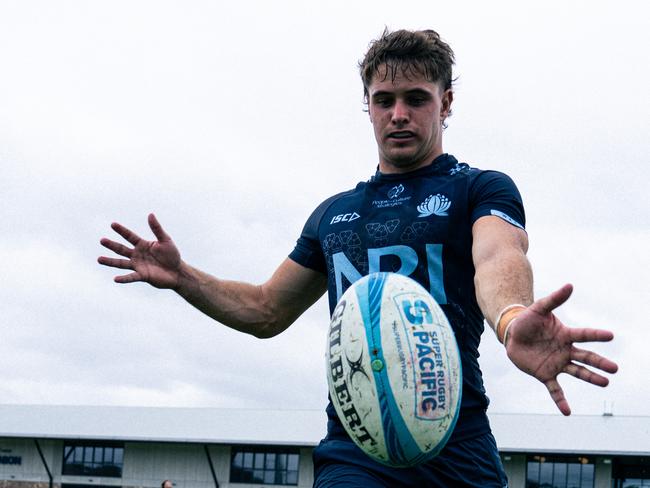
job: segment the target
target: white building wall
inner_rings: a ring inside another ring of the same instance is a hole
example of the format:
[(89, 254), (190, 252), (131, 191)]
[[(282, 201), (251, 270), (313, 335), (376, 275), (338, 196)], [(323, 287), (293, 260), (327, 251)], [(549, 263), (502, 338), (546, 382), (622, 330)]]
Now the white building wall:
[(502, 456), (502, 462), (506, 473), (508, 477), (508, 484), (509, 488), (525, 488), (526, 484), (526, 456), (521, 454), (507, 454)]
[(230, 471), (231, 447), (229, 446), (223, 446), (215, 445), (209, 447), (210, 454), (215, 471), (216, 476), (220, 487), (228, 486), (229, 475)]
[[(4, 438), (0, 440), (0, 456), (17, 457), (21, 458), (21, 464), (0, 464), (0, 480), (18, 480), (34, 482), (49, 482), (49, 478), (45, 467), (38, 452), (34, 439), (6, 439)], [(59, 441), (40, 440), (39, 444), (44, 457), (53, 476), (59, 475), (61, 468), (61, 449)], [(58, 458), (59, 462), (55, 462)]]
[[(114, 480), (105, 484), (121, 484), (125, 488), (157, 488), (164, 479), (172, 480), (175, 488), (214, 488), (215, 485), (204, 446), (200, 444), (129, 443), (125, 444), (123, 476), (121, 480)], [(230, 483), (231, 446), (209, 445), (208, 447), (217, 480), (220, 488), (263, 488), (268, 485), (237, 483)], [(312, 448), (301, 448), (298, 481), (298, 488), (311, 488), (313, 481)]]
[(180, 444), (134, 443), (129, 442), (125, 444), (122, 487), (159, 487), (162, 480), (169, 479), (173, 481), (176, 488), (213, 488), (214, 484), (203, 445), (197, 444)]
[(302, 448), (300, 451), (300, 461), (299, 484), (298, 486), (308, 488), (312, 487), (313, 483), (313, 463), (312, 458), (313, 448)]
[(595, 479), (594, 488), (611, 488), (612, 484), (612, 462), (611, 458), (600, 457), (596, 458), (595, 465)]

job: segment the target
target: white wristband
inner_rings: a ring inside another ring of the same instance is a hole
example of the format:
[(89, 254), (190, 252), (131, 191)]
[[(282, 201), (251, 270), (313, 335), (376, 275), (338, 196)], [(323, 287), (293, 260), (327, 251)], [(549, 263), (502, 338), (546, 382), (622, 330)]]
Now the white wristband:
[[(511, 312), (516, 309), (523, 310), (527, 308), (524, 304), (512, 304), (503, 308), (497, 317), (493, 325), (493, 329), (497, 335), (497, 339), (505, 345), (506, 342), (508, 329), (510, 325), (515, 319), (519, 312)], [(502, 326), (501, 321), (505, 318), (509, 319), (507, 323)], [(510, 317), (506, 317), (507, 314)], [(503, 329), (503, 332), (500, 331)]]
[(515, 303), (507, 306), (503, 308), (497, 316), (494, 322), (493, 321), (492, 329), (496, 332), (499, 323), (503, 315), (508, 311), (512, 309), (521, 307), (526, 309), (526, 305), (520, 304)]
[(512, 324), (516, 321), (517, 317), (515, 317), (511, 320), (510, 320), (506, 326), (504, 331), (503, 342), (504, 347), (507, 347), (508, 333), (510, 328)]

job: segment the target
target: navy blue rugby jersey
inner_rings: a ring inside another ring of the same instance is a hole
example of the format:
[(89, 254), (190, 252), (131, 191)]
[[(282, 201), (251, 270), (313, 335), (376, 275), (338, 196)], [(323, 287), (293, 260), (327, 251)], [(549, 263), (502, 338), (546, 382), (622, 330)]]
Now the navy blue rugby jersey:
[[(483, 316), (476, 301), (472, 252), (472, 224), (481, 217), (491, 215), (499, 216), (513, 225), (524, 228), (525, 218), (521, 197), (513, 181), (502, 172), (478, 170), (458, 161), (451, 155), (443, 154), (426, 167), (404, 174), (384, 174), (377, 172), (369, 181), (359, 183), (354, 189), (331, 197), (318, 206), (306, 223), (295, 248), (289, 256), (295, 262), (327, 275), (330, 313), (334, 310), (339, 298), (350, 285), (363, 276), (373, 272), (384, 271), (400, 273), (411, 277), (427, 289), (441, 306), (454, 330), (460, 350), (463, 372), (463, 386), (461, 410), (452, 440), (471, 437), (490, 431), (485, 412), (488, 404), (478, 363), (478, 348), (483, 328)], [(331, 402), (328, 406), (328, 439), (347, 438)]]

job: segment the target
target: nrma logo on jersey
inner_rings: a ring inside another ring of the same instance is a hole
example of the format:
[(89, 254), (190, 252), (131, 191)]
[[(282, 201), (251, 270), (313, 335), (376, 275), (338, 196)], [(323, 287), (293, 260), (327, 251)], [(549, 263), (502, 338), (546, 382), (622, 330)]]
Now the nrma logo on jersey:
[[(419, 264), (419, 257), (417, 252), (411, 247), (404, 245), (395, 245), (378, 248), (367, 249), (368, 274), (384, 271), (389, 271), (409, 277), (415, 272)], [(444, 287), (442, 255), (443, 257), (443, 244), (426, 244), (426, 268), (429, 284), (429, 292), (439, 305), (448, 304)], [(344, 291), (344, 278), (351, 284), (361, 279), (362, 275), (343, 252), (337, 252), (332, 255), (332, 259), (336, 284), (337, 302), (341, 299)], [(389, 256), (396, 257), (400, 263), (400, 267), (396, 269), (381, 269), (381, 261)], [(425, 287), (424, 280), (420, 280)]]

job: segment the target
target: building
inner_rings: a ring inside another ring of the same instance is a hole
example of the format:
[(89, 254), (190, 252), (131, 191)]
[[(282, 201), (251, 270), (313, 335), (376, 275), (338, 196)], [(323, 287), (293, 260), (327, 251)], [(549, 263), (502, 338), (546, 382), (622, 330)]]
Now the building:
[[(0, 405), (0, 488), (159, 487), (163, 479), (171, 479), (178, 488), (256, 488), (283, 485), (309, 488), (313, 482), (311, 452), (325, 433), (325, 413), (320, 411), (276, 411), (243, 409), (39, 406)], [(650, 417), (604, 416), (573, 416), (521, 414), (489, 414), (511, 488), (615, 488), (650, 487)]]

